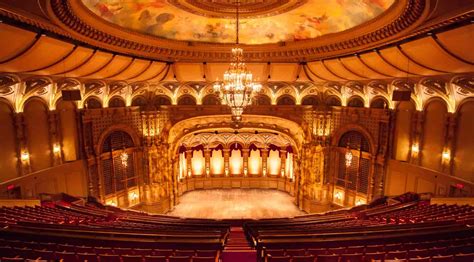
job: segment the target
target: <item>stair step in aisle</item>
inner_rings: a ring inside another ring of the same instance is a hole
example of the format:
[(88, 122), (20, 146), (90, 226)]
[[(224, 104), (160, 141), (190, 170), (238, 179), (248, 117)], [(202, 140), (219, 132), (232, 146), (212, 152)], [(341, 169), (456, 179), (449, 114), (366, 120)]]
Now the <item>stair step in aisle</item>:
[(244, 231), (242, 227), (232, 227), (228, 238), (225, 246), (221, 256), (223, 262), (255, 262), (257, 258), (256, 250), (252, 247), (245, 236)]

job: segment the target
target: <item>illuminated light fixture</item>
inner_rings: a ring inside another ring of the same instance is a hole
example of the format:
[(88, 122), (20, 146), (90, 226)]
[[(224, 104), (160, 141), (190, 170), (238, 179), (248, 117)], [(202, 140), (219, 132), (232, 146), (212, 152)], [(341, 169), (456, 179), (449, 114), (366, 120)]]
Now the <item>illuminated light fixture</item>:
[(120, 155), (121, 162), (124, 167), (127, 167), (128, 165), (128, 160), (129, 156), (126, 152), (122, 152)]
[(335, 191), (334, 198), (337, 200), (342, 200), (342, 193), (338, 191), (336, 193)]
[(57, 154), (60, 153), (61, 149), (60, 145), (58, 144), (54, 144), (53, 147), (53, 153)]
[(360, 198), (358, 199), (357, 199), (355, 204), (356, 206), (363, 205), (367, 202), (366, 201)]
[(416, 142), (415, 144), (413, 144), (411, 149), (412, 151), (412, 153), (419, 153), (419, 146)]
[(138, 194), (136, 192), (131, 192), (129, 195), (130, 202), (131, 200), (132, 202), (138, 199)]
[(231, 49), (231, 53), (232, 57), (230, 65), (226, 72), (225, 70), (223, 82), (218, 82), (214, 84), (214, 90), (219, 96), (223, 103), (231, 108), (232, 120), (235, 122), (240, 122), (242, 118), (242, 114), (245, 107), (251, 105), (252, 100), (256, 93), (260, 91), (261, 87), (261, 84), (253, 82), (253, 74), (248, 70), (244, 61), (243, 49), (239, 47), (239, 11), (240, 1), (237, 1), (236, 10), (236, 43), (237, 47)]
[(353, 155), (350, 149), (349, 148), (348, 146), (347, 151), (345, 154), (345, 163), (346, 167), (347, 167), (351, 166), (353, 157)]
[(23, 151), (21, 154), (21, 160), (24, 162), (28, 161), (30, 157), (28, 152), (27, 151)]
[(447, 162), (450, 161), (451, 157), (449, 149), (445, 149), (442, 154), (442, 159)]

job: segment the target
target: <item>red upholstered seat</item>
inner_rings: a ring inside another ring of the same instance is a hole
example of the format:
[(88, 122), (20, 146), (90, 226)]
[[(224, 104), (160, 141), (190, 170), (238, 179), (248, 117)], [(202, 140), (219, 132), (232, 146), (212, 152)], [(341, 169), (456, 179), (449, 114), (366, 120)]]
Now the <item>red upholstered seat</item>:
[(339, 260), (339, 255), (318, 255), (317, 258), (317, 262), (338, 262)]
[(90, 262), (98, 262), (98, 258), (96, 254), (94, 253), (77, 253), (77, 256), (80, 261), (88, 260), (86, 261)]
[(151, 249), (141, 249), (137, 248), (132, 250), (135, 255), (150, 256), (154, 255), (154, 251)]
[(383, 261), (385, 256), (385, 253), (381, 252), (378, 252), (374, 253), (366, 253), (364, 257), (364, 261), (368, 261), (369, 262), (373, 260), (379, 260)]
[(196, 252), (193, 250), (175, 250), (174, 252), (174, 256), (188, 256), (190, 257), (195, 256)]
[(409, 258), (408, 261), (411, 262), (430, 262), (430, 257), (421, 257), (417, 258)]
[(303, 249), (287, 249), (286, 251), (286, 255), (289, 256), (304, 256), (306, 253), (307, 252)]
[(155, 249), (153, 253), (156, 256), (164, 256), (166, 257), (173, 256), (174, 253), (172, 249)]
[(272, 262), (290, 262), (291, 258), (292, 257), (286, 256), (275, 256), (267, 255), (267, 261)]
[(307, 251), (308, 254), (311, 254), (315, 256), (322, 255), (323, 255), (327, 254), (327, 250), (324, 248), (309, 248)]
[(456, 262), (473, 262), (474, 260), (474, 253), (468, 253), (466, 254), (458, 254), (454, 255), (454, 257), (453, 261)]
[(285, 250), (283, 249), (268, 249), (267, 251), (266, 249), (266, 253), (273, 256), (285, 256)]
[(337, 248), (328, 248), (327, 253), (330, 254), (339, 254), (337, 255), (347, 253), (345, 247), (339, 247)]
[(114, 248), (113, 252), (115, 253), (113, 254), (122, 255), (130, 255), (135, 254), (134, 250), (133, 250), (130, 248)]
[(194, 262), (216, 262), (216, 257), (193, 257), (192, 260)]
[(215, 250), (197, 250), (196, 252), (196, 256), (199, 257), (216, 257), (217, 253), (217, 251)]
[(363, 246), (348, 246), (346, 250), (346, 254), (350, 254), (363, 253), (365, 249), (365, 247)]
[(452, 262), (453, 260), (453, 256), (451, 255), (447, 255), (449, 256), (435, 256), (431, 257), (431, 262)]
[(97, 255), (104, 254), (110, 254), (108, 255), (114, 254), (113, 250), (111, 249), (113, 248), (103, 247), (95, 247), (94, 250)]
[(122, 258), (122, 262), (141, 262), (143, 261), (143, 257), (139, 255), (122, 255), (121, 258)]
[(363, 260), (363, 254), (361, 253), (356, 253), (354, 254), (341, 254), (340, 257), (341, 258), (340, 262), (362, 262)]
[(167, 260), (165, 256), (144, 256), (144, 261), (147, 262), (167, 262)]
[(121, 262), (120, 256), (118, 255), (104, 254), (100, 254), (99, 257), (101, 262), (107, 261), (108, 262)]
[(307, 256), (293, 256), (292, 258), (292, 262), (314, 262), (315, 258), (315, 256), (314, 255), (311, 255)]
[(408, 253), (407, 257), (411, 258), (422, 257), (428, 257), (432, 254), (431, 253), (429, 250), (425, 249), (416, 249), (414, 250), (409, 250)]
[(171, 256), (168, 258), (168, 262), (191, 262), (191, 257), (187, 256)]
[(405, 259), (407, 255), (405, 251), (390, 251), (392, 252), (387, 252), (385, 255), (385, 259)]
[(61, 259), (62, 259), (66, 262), (70, 262), (69, 261), (73, 262), (78, 261), (76, 254), (73, 252), (56, 252), (56, 258), (60, 260)]
[(19, 257), (2, 257), (1, 260), (3, 262), (3, 261), (7, 262), (11, 261), (16, 262), (20, 261), (24, 261), (26, 259)]

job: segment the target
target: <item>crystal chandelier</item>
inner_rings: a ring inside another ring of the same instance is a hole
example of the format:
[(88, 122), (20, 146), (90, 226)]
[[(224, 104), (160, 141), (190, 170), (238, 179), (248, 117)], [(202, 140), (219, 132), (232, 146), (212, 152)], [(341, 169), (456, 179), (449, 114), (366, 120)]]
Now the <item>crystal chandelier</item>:
[[(253, 82), (253, 74), (248, 70), (244, 61), (243, 49), (239, 47), (236, 47), (232, 49), (232, 59), (229, 68), (224, 74), (223, 82), (217, 82), (214, 86), (214, 90), (219, 96), (222, 102), (231, 108), (232, 120), (236, 122), (240, 122), (242, 118), (242, 114), (245, 107), (251, 105), (253, 96), (261, 90), (261, 84)], [(236, 10), (236, 45), (239, 46), (239, 7), (240, 3), (238, 0)]]

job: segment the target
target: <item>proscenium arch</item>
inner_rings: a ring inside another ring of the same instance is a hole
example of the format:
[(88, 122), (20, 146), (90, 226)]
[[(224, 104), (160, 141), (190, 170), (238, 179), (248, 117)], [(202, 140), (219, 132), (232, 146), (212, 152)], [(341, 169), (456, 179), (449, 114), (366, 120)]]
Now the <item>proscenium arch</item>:
[[(177, 147), (181, 145), (182, 138), (188, 134), (199, 132), (207, 132), (221, 130), (235, 131), (234, 124), (231, 119), (230, 115), (213, 115), (209, 116), (200, 116), (186, 119), (176, 123), (169, 129), (168, 144), (172, 145), (169, 152), (175, 152)], [(297, 123), (293, 121), (279, 117), (269, 116), (263, 118), (259, 115), (248, 115), (244, 114), (242, 123), (246, 123), (237, 131), (251, 130), (253, 131), (258, 130), (267, 131), (277, 133), (288, 136), (289, 139), (293, 141), (292, 145), (296, 154), (302, 146), (304, 139), (304, 132), (301, 126)]]

